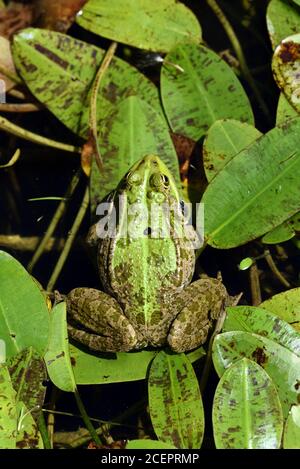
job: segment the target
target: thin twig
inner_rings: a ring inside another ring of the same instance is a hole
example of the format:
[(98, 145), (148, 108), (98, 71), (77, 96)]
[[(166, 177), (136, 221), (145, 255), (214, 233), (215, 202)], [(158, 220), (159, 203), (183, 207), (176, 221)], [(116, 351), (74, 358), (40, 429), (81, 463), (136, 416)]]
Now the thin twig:
[(32, 272), (35, 265), (43, 253), (46, 249), (46, 247), (49, 243), (49, 241), (66, 209), (67, 205), (79, 182), (81, 173), (81, 170), (78, 170), (73, 177), (65, 194), (63, 198), (67, 200), (62, 200), (58, 206), (52, 219), (39, 245), (32, 258), (28, 264), (27, 268), (28, 272)]
[(29, 103), (0, 103), (0, 112), (24, 113), (39, 111), (43, 109), (43, 106), (39, 104)]
[(259, 305), (262, 301), (261, 294), (258, 269), (255, 261), (251, 266), (249, 270), (250, 279), (250, 283), (252, 299), (252, 305), (255, 306)]
[(71, 248), (78, 230), (80, 226), (85, 214), (88, 207), (89, 199), (89, 188), (87, 187), (79, 210), (70, 231), (63, 250), (60, 255), (53, 272), (46, 288), (47, 291), (52, 291), (55, 284), (60, 274)]
[(215, 0), (205, 0), (214, 13), (223, 27), (234, 50), (238, 59), (240, 64), (240, 68), (245, 78), (249, 85), (252, 89), (255, 96), (265, 116), (268, 120), (268, 122), (271, 122), (271, 117), (268, 108), (265, 103), (258, 89), (252, 76), (246, 61), (243, 51), (241, 47), (238, 39), (230, 23), (219, 6)]
[(93, 141), (93, 145), (96, 153), (95, 154), (97, 164), (100, 170), (104, 169), (103, 168), (103, 163), (102, 159), (98, 140), (97, 119), (97, 98), (100, 85), (104, 75), (111, 62), (116, 50), (117, 46), (117, 42), (112, 42), (108, 49), (100, 66), (93, 84), (91, 95), (90, 106), (90, 110), (89, 125), (91, 130), (91, 134)]
[(5, 117), (0, 116), (0, 129), (6, 132), (14, 135), (20, 138), (39, 144), (47, 146), (69, 152), (76, 153), (80, 153), (81, 149), (77, 147), (53, 140), (39, 135), (24, 129), (18, 126), (4, 118)]
[(276, 265), (269, 250), (270, 249), (265, 249), (264, 254), (265, 254), (265, 258), (271, 270), (282, 285), (287, 288), (291, 288), (291, 284), (290, 284), (279, 270)]

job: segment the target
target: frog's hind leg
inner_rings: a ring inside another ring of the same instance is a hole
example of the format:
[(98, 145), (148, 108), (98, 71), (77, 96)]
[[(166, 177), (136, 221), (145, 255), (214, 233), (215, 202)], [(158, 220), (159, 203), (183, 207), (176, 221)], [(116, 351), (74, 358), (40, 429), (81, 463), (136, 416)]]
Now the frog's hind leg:
[(168, 335), (168, 342), (173, 351), (178, 353), (191, 350), (205, 343), (212, 321), (217, 319), (224, 306), (228, 295), (225, 287), (218, 279), (210, 278), (204, 278), (194, 282), (185, 288), (176, 299), (175, 303), (178, 307), (178, 313), (173, 322)]
[(69, 293), (67, 297), (68, 331), (70, 337), (95, 351), (108, 352), (119, 352), (128, 351), (134, 348), (137, 342), (135, 330), (124, 314), (121, 307), (115, 299), (102, 291), (90, 288), (76, 288)]

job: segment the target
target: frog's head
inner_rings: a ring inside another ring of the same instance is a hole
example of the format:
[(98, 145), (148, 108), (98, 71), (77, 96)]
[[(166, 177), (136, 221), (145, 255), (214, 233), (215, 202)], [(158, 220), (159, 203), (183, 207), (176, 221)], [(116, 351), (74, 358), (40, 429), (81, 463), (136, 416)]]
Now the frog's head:
[(179, 193), (174, 179), (171, 173), (167, 167), (157, 155), (147, 155), (133, 165), (118, 186), (117, 191), (119, 195), (126, 195), (129, 204), (138, 203), (142, 203), (148, 205), (152, 203), (161, 204), (180, 200)]

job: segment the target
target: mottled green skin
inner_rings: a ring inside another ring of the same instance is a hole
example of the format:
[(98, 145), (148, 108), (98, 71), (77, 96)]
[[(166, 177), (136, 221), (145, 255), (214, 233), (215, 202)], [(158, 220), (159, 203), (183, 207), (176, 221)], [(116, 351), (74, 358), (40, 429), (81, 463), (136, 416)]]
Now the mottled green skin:
[[(144, 347), (148, 345), (158, 347), (168, 343), (174, 351), (180, 352), (190, 350), (205, 342), (212, 319), (216, 319), (228, 295), (225, 288), (218, 279), (202, 279), (190, 284), (194, 271), (195, 255), (188, 237), (178, 236), (178, 230), (174, 215), (170, 217), (169, 235), (165, 237), (154, 237), (153, 227), (150, 235), (148, 229), (149, 219), (137, 219), (137, 214), (129, 212), (134, 203), (140, 203), (144, 211), (151, 211), (151, 204), (156, 203), (154, 212), (162, 228), (167, 228), (167, 218), (164, 211), (164, 204), (180, 206), (180, 196), (170, 172), (158, 157), (151, 155), (144, 158), (134, 165), (119, 185), (114, 194), (114, 202), (119, 195), (125, 196), (124, 205), (120, 213), (117, 236), (98, 240), (98, 262), (100, 277), (105, 293), (92, 289), (74, 289), (68, 296), (69, 332), (73, 338), (98, 351), (125, 351)], [(127, 223), (141, 234), (121, 236), (126, 213), (129, 213)], [(183, 220), (180, 209), (175, 215)], [(93, 231), (93, 240), (97, 239)]]

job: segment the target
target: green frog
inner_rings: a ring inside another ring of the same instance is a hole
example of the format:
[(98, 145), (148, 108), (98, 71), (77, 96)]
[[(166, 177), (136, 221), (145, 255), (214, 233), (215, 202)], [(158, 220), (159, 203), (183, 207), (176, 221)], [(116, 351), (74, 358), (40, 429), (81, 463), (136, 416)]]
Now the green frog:
[[(160, 347), (167, 345), (175, 352), (185, 352), (196, 348), (206, 341), (212, 322), (217, 319), (229, 297), (225, 287), (219, 279), (209, 278), (199, 279), (191, 283), (195, 268), (194, 230), (190, 225), (187, 231), (180, 194), (171, 173), (158, 156), (148, 155), (133, 165), (130, 170), (121, 181), (111, 197), (104, 227), (103, 218), (90, 230), (90, 239), (97, 247), (97, 263), (104, 292), (96, 289), (88, 288), (76, 288), (67, 295), (68, 327), (69, 335), (92, 350), (104, 352), (123, 352), (142, 348), (147, 346)], [(108, 230), (108, 224), (115, 220), (115, 228)]]

